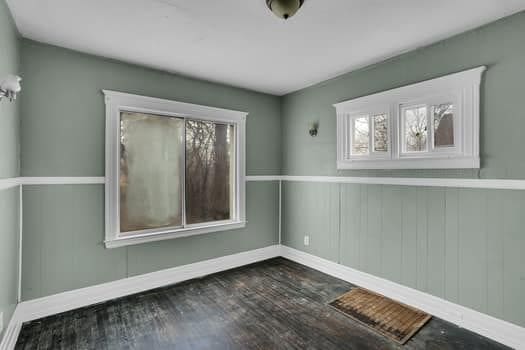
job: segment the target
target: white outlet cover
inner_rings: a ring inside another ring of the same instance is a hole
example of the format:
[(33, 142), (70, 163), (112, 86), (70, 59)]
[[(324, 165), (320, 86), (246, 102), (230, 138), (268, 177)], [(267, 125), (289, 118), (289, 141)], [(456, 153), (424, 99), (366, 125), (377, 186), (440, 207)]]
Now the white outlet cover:
[(310, 240), (309, 236), (304, 236), (304, 244), (305, 246), (309, 246)]
[(2, 332), (4, 327), (3, 326), (4, 317), (3, 316), (3, 312), (0, 312), (0, 333)]

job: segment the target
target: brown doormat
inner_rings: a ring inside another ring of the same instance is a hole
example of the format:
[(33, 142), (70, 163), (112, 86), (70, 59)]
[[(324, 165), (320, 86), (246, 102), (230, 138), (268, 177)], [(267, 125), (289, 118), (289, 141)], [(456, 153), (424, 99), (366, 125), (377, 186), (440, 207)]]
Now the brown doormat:
[(330, 305), (353, 319), (369, 327), (387, 337), (401, 344), (405, 343), (430, 320), (432, 316), (412, 307), (402, 304), (378, 294), (369, 291), (361, 288), (353, 288), (353, 289), (337, 298), (328, 305)]

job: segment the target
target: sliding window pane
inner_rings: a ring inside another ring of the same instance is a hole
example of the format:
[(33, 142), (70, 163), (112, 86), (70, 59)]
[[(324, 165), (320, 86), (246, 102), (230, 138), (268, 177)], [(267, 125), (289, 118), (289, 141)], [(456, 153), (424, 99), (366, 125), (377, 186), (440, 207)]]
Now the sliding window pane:
[(120, 129), (120, 229), (122, 233), (167, 227), (182, 227), (182, 215), (184, 147), (184, 119), (179, 118), (132, 112), (121, 112)]
[(368, 116), (364, 116), (353, 119), (353, 124), (352, 147), (352, 155), (367, 155), (369, 152), (369, 120)]
[(441, 104), (432, 106), (432, 110), (434, 129), (434, 148), (450, 147), (454, 147), (454, 105), (451, 103)]
[(423, 152), (427, 150), (428, 129), (427, 108), (426, 106), (419, 106), (405, 109), (403, 114), (405, 135), (405, 150), (408, 152)]
[(374, 128), (374, 152), (388, 152), (388, 122), (386, 113), (385, 114), (377, 115), (373, 116)]
[(198, 120), (186, 120), (186, 224), (191, 224), (227, 220), (232, 218), (232, 206), (234, 183), (233, 185), (235, 157), (234, 127), (230, 125)]

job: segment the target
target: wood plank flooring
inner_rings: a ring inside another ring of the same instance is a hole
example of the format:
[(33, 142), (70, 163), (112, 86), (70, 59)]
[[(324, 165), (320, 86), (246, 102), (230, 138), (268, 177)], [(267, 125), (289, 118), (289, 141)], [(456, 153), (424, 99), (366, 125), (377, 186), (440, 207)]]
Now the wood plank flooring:
[(328, 302), (353, 288), (350, 284), (282, 258), (278, 258), (123, 298), (45, 318), (24, 324), (15, 349), (217, 349), (439, 349), (506, 349), (506, 347), (434, 317), (425, 327), (403, 346), (377, 334), (329, 306)]

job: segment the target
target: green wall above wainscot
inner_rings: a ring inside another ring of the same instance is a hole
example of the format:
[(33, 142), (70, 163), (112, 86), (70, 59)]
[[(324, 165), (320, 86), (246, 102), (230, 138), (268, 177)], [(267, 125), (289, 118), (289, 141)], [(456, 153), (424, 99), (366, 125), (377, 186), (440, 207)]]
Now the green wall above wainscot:
[[(525, 179), (525, 158), (523, 154), (523, 131), (525, 127), (525, 111), (523, 107), (525, 72), (524, 66), (525, 58), (525, 11), (482, 27), (417, 50), (284, 96), (281, 109), (283, 153), (282, 159), (283, 175), (338, 175), (379, 176), (498, 178)], [(457, 72), (483, 65), (488, 67), (483, 77), (481, 89), (481, 131), (480, 140), (481, 170), (370, 170), (336, 171), (336, 114), (333, 104), (355, 98)], [(308, 135), (309, 123), (320, 121), (319, 135), (313, 138)]]

